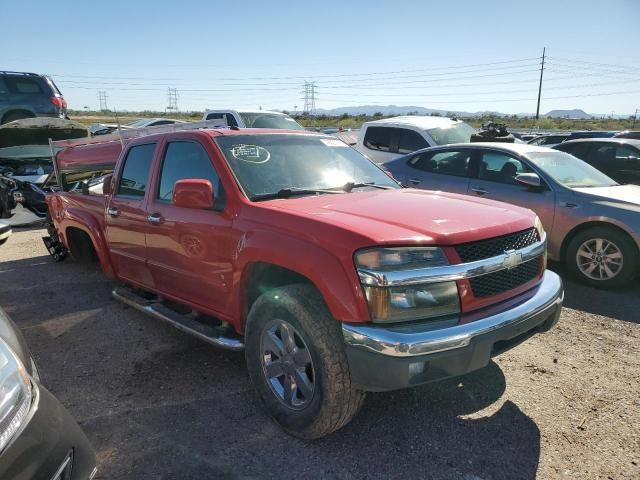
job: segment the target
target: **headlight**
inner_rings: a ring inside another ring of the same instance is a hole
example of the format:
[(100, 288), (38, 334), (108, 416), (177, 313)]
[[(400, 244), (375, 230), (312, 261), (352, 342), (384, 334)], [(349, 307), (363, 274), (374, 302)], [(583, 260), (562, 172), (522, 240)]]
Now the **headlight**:
[(401, 269), (404, 270), (430, 267), (448, 265), (448, 261), (441, 248), (434, 247), (409, 247), (405, 248), (380, 248), (368, 249), (357, 252), (355, 256), (356, 267), (370, 269), (382, 272)]
[[(456, 282), (450, 281), (446, 282), (386, 287), (370, 285), (363, 282), (362, 286), (369, 308), (372, 321), (389, 323), (433, 318), (456, 314), (460, 313), (460, 302)], [(449, 265), (448, 261), (442, 250), (436, 247), (409, 247), (405, 248), (381, 248), (358, 251), (354, 257), (356, 266), (360, 272), (381, 273), (393, 271), (419, 269)]]
[(6, 343), (0, 340), (0, 453), (8, 445), (14, 436), (24, 424), (28, 417), (31, 408), (33, 395), (31, 379), (19, 359), (15, 356)]

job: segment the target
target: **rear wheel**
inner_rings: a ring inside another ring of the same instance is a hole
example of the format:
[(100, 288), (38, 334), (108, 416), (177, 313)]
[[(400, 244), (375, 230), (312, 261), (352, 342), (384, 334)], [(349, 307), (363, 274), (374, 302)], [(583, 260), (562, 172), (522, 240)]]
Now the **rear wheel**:
[(612, 228), (603, 226), (591, 228), (575, 235), (570, 242), (567, 249), (566, 262), (573, 275), (584, 283), (597, 287), (608, 288), (615, 288), (623, 286), (633, 279), (636, 274), (638, 262), (638, 249), (629, 237), (623, 233)]
[(252, 381), (268, 413), (288, 432), (300, 438), (309, 439), (320, 438), (337, 430), (348, 423), (359, 410), (366, 395), (352, 385), (339, 322), (332, 318), (318, 292), (310, 285), (291, 285), (272, 290), (258, 298), (252, 307), (248, 317), (245, 337), (247, 366)]

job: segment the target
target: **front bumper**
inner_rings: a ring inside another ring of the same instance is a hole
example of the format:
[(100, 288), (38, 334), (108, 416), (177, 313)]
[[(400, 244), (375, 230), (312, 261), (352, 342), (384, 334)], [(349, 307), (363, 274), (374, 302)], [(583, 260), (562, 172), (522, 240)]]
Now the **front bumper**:
[[(54, 396), (38, 384), (34, 389), (36, 393), (28, 422), (7, 447), (0, 456), (0, 479), (51, 480), (58, 478), (73, 480), (90, 480), (95, 474), (96, 461), (94, 452), (83, 432), (68, 412)], [(59, 475), (71, 471), (71, 476)]]
[(353, 382), (361, 389), (369, 391), (383, 391), (403, 388), (465, 374), (486, 366), (492, 357), (515, 346), (536, 333), (547, 331), (558, 322), (564, 296), (562, 282), (558, 275), (550, 271), (546, 271), (540, 284), (524, 295), (522, 301), (503, 310), (466, 324), (459, 324), (446, 328), (433, 328), (438, 325), (433, 322), (414, 324), (386, 326), (359, 325), (343, 323), (342, 329)]

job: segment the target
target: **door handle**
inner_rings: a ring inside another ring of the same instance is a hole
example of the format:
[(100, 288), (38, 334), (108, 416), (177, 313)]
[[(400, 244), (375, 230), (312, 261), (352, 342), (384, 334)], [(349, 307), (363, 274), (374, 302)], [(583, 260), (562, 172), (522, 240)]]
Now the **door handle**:
[(108, 208), (107, 212), (111, 217), (115, 217), (119, 216), (119, 209), (115, 207), (112, 207)]
[(486, 189), (479, 187), (475, 187), (471, 189), (474, 192), (479, 195), (485, 195), (489, 193)]
[(419, 178), (414, 177), (409, 179), (409, 183), (416, 185), (420, 183), (421, 183), (421, 179)]
[(161, 214), (155, 213), (150, 215), (147, 218), (148, 222), (152, 223), (153, 224), (160, 224), (162, 220)]

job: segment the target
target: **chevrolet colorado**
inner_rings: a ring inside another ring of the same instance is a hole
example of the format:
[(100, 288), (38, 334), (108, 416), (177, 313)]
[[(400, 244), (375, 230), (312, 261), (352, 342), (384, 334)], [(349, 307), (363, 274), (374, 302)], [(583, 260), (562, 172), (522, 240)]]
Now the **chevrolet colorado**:
[(111, 164), (112, 173), (94, 180), (90, 187), (52, 193), (47, 198), (51, 217), (49, 249), (68, 250), (75, 258), (97, 259), (105, 273), (117, 282), (113, 297), (219, 347), (244, 351), (250, 377), (267, 410), (290, 434), (309, 439), (322, 437), (346, 425), (358, 411), (367, 392), (399, 389), (463, 374), (484, 367), (493, 356), (553, 326), (559, 318), (563, 297), (562, 280), (546, 268), (546, 235), (537, 217), (529, 210), (502, 203), (452, 194), (403, 188), (377, 166), (333, 137), (297, 131), (224, 128), (169, 132), (129, 139), (124, 143), (73, 145), (58, 153), (55, 166), (64, 186), (65, 171), (77, 176), (82, 167), (104, 174)]

